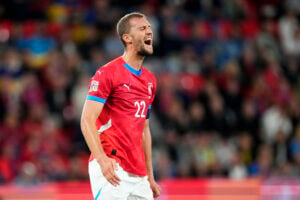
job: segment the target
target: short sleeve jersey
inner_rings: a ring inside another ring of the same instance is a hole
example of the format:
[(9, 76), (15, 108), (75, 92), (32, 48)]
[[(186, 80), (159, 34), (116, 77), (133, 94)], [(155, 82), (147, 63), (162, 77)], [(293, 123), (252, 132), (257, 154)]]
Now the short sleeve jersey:
[(143, 133), (145, 120), (148, 118), (152, 102), (153, 102), (156, 90), (156, 80), (153, 74), (148, 70), (142, 66), (140, 70), (134, 69), (125, 62), (121, 56), (98, 69), (90, 81), (89, 92), (87, 98), (87, 100), (97, 101), (104, 104), (103, 109), (96, 122), (102, 145), (106, 154), (110, 157), (114, 158), (121, 166), (126, 171), (130, 173), (142, 176), (145, 176), (147, 173), (143, 148)]

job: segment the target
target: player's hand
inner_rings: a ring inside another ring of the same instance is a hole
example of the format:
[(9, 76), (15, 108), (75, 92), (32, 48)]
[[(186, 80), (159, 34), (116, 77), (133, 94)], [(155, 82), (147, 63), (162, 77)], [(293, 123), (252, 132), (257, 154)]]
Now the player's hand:
[(161, 188), (156, 182), (154, 179), (155, 178), (150, 178), (148, 179), (150, 184), (151, 189), (153, 192), (153, 196), (154, 198), (158, 197), (161, 193), (162, 189)]
[(117, 164), (117, 162), (113, 159), (106, 156), (102, 158), (98, 160), (97, 160), (101, 168), (102, 173), (103, 175), (107, 180), (110, 183), (114, 186), (116, 186), (120, 184), (120, 178), (116, 175), (115, 171), (118, 169)]

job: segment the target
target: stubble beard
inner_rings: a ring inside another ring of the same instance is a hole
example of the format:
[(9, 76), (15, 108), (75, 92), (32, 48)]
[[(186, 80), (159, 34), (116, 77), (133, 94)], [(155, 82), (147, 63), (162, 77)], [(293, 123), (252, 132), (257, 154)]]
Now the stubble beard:
[(146, 50), (144, 46), (143, 45), (137, 53), (139, 56), (143, 56), (143, 57), (152, 55), (153, 53), (153, 49), (152, 51), (152, 52), (151, 52), (147, 50)]

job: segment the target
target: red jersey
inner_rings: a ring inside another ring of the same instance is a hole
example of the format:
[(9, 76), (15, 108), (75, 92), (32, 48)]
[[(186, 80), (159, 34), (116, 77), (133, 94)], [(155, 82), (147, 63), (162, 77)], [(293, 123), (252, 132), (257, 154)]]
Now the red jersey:
[(156, 91), (156, 80), (153, 74), (148, 70), (142, 66), (140, 70), (137, 70), (131, 67), (124, 61), (121, 56), (98, 69), (90, 82), (89, 91), (87, 99), (104, 103), (103, 109), (96, 122), (102, 145), (106, 155), (116, 160), (124, 170), (130, 173), (142, 176), (148, 175), (147, 173), (143, 148), (143, 136), (144, 124), (150, 110)]

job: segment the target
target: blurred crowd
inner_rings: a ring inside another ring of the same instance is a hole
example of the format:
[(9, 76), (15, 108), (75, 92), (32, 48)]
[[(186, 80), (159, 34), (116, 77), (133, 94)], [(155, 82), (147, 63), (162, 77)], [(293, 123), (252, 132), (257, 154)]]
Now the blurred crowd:
[(88, 180), (87, 165), (89, 152), (82, 136), (79, 124), (82, 107), (86, 97), (89, 81), (97, 69), (110, 60), (121, 55), (124, 49), (116, 34), (115, 27), (117, 20), (127, 12), (139, 11), (147, 15), (153, 30), (155, 41), (154, 46), (155, 54), (145, 60), (144, 66), (155, 73), (158, 83), (158, 88), (150, 120), (153, 140), (153, 162), (155, 175), (158, 179), (178, 177), (229, 177), (233, 179), (241, 179), (249, 177), (288, 176), (300, 176), (300, 25), (300, 2), (296, 0), (262, 0), (258, 1), (244, 0), (162, 0), (126, 0), (57, 0), (29, 1), (12, 0), (0, 2), (0, 183), (14, 183), (22, 185), (30, 185), (48, 181), (73, 180)]

